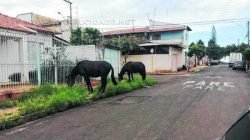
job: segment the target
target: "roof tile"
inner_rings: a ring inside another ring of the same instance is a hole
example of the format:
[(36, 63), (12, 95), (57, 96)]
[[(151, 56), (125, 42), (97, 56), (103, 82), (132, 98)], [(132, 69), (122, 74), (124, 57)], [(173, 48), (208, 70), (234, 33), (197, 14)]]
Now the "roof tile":
[(141, 28), (133, 28), (129, 29), (117, 30), (106, 32), (101, 33), (105, 36), (118, 35), (130, 34), (137, 33), (153, 32), (159, 32), (174, 31), (183, 30), (187, 29), (187, 30), (191, 31), (191, 28), (187, 26), (178, 26), (162, 27), (157, 27), (152, 29), (152, 28), (150, 29), (148, 26)]
[(7, 29), (20, 31), (25, 32), (32, 32), (31, 30), (39, 31), (44, 32), (53, 33), (52, 31), (41, 26), (27, 22), (16, 18), (10, 17), (1, 13), (0, 14), (0, 28), (3, 28)]

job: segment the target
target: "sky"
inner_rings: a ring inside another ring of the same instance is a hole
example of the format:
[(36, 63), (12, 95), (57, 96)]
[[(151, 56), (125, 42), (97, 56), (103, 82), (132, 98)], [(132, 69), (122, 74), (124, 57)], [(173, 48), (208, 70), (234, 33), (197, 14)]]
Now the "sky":
[[(208, 41), (211, 37), (212, 26), (215, 26), (217, 34), (217, 43), (222, 46), (235, 43), (236, 44), (244, 42), (247, 42), (246, 33), (247, 35), (247, 20), (250, 19), (250, 0), (142, 0), (109, 0), (111, 1), (103, 0), (69, 0), (72, 2), (73, 18), (77, 18), (80, 19), (80, 24), (84, 27), (89, 26), (98, 27), (102, 31), (119, 29), (133, 27), (149, 26), (149, 19), (151, 19), (168, 23), (183, 24), (190, 26), (192, 30), (189, 37), (189, 42), (195, 42), (201, 39), (207, 44)], [(14, 17), (18, 14), (31, 12), (57, 19), (67, 18), (69, 15), (69, 5), (62, 0), (53, 0), (49, 1), (43, 0), (0, 0), (0, 13)], [(63, 13), (59, 16), (58, 12)], [(224, 19), (224, 22), (220, 21)]]

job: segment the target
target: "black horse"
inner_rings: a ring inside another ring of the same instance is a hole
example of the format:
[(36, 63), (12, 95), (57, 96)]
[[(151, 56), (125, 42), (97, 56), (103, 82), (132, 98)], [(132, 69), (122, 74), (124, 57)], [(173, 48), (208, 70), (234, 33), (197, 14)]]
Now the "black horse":
[(133, 81), (133, 73), (138, 73), (142, 76), (142, 80), (145, 80), (146, 78), (146, 74), (145, 65), (141, 62), (131, 62), (131, 61), (127, 63), (122, 67), (120, 74), (119, 72), (119, 80), (123, 80), (123, 76), (126, 72), (128, 73), (129, 81), (130, 83), (131, 79), (130, 81), (130, 75)]
[(92, 86), (90, 82), (90, 78), (88, 77), (101, 77), (101, 87), (98, 91), (104, 93), (107, 82), (107, 77), (111, 69), (111, 78), (114, 85), (117, 85), (117, 83), (114, 76), (114, 72), (113, 68), (111, 64), (105, 61), (93, 61), (83, 60), (85, 61), (80, 61), (72, 70), (69, 76), (67, 76), (67, 83), (69, 86), (73, 86), (75, 82), (75, 78), (78, 74), (82, 76), (83, 76), (89, 91), (93, 92), (93, 90)]

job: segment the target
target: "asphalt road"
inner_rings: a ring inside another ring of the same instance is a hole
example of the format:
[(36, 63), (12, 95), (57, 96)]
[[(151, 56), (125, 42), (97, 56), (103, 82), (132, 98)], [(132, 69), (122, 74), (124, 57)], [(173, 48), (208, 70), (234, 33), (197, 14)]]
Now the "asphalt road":
[(187, 76), (168, 76), (163, 75), (154, 77), (160, 81), (158, 85), (118, 96), (99, 101), (91, 105), (76, 108), (41, 119), (15, 128), (0, 132), (0, 140), (6, 140), (10, 139), (19, 140), (42, 140), (57, 139), (59, 140), (68, 139), (72, 140), (77, 139), (81, 140), (85, 139), (116, 140), (121, 140), (125, 139), (132, 140), (140, 139), (147, 140), (161, 139), (172, 140), (212, 140), (222, 136), (226, 130), (250, 104), (250, 75), (242, 71), (234, 71), (230, 69), (225, 65), (219, 65), (210, 67), (199, 73)]

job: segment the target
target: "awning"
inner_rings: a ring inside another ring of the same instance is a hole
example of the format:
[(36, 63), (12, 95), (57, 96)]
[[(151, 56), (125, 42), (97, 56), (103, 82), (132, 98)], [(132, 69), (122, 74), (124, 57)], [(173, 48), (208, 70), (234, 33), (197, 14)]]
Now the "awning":
[(143, 44), (142, 44), (137, 45), (143, 47), (146, 46), (157, 46), (161, 44), (151, 43), (145, 43)]

